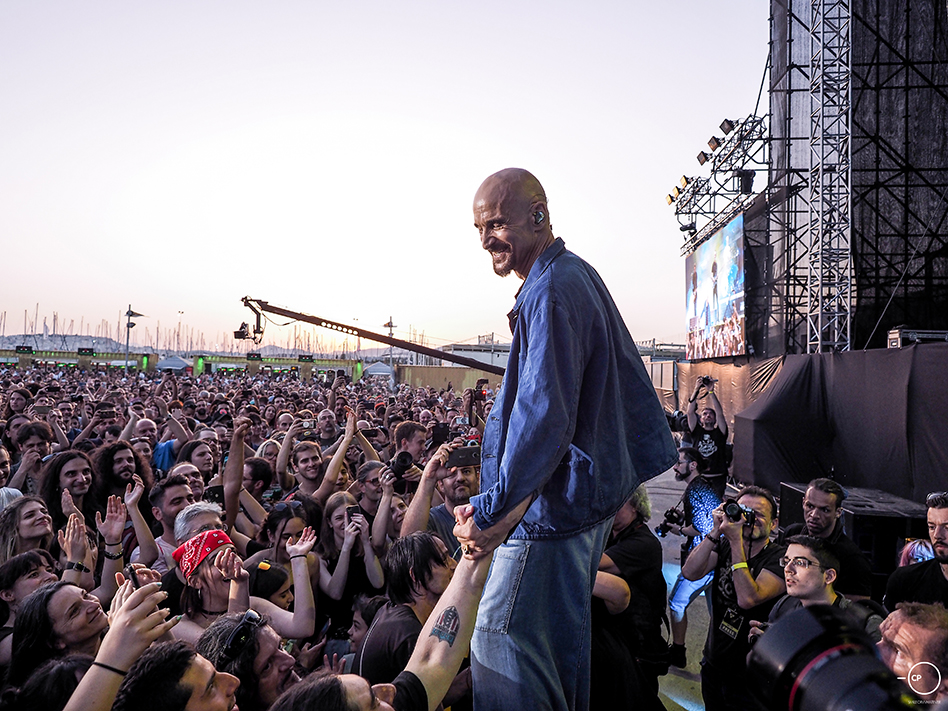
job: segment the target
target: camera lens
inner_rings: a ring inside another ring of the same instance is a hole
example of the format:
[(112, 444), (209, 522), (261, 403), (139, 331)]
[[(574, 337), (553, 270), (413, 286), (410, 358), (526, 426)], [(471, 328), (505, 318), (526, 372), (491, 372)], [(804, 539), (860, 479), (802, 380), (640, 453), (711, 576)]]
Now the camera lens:
[(881, 711), (916, 708), (916, 698), (876, 656), (874, 647), (855, 615), (831, 606), (815, 605), (802, 608), (780, 619), (758, 640), (747, 659), (751, 689), (767, 709), (795, 711), (842, 711), (846, 709), (859, 709), (863, 711)]

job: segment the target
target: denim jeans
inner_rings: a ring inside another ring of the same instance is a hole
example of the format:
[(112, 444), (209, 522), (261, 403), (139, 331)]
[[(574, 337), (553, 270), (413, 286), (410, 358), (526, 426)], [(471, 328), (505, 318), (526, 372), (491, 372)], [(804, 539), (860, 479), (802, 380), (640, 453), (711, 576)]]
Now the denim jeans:
[(472, 645), (474, 711), (509, 711), (519, 709), (562, 711), (586, 711), (589, 705), (590, 661), (590, 605), (594, 579), (612, 522), (611, 518), (585, 531), (563, 538), (512, 539), (496, 550), (478, 612)]

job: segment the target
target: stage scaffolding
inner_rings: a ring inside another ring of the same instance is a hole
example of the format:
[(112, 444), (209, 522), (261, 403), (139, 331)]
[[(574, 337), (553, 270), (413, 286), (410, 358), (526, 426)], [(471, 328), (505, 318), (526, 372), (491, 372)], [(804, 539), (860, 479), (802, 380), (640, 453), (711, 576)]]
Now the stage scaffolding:
[(886, 330), (905, 322), (919, 328), (948, 328), (948, 55), (946, 4), (935, 0), (771, 0), (770, 177), (766, 191), (768, 245), (760, 245), (755, 258), (762, 265), (761, 304), (767, 311), (756, 319), (767, 326), (758, 338), (760, 356), (884, 346)]

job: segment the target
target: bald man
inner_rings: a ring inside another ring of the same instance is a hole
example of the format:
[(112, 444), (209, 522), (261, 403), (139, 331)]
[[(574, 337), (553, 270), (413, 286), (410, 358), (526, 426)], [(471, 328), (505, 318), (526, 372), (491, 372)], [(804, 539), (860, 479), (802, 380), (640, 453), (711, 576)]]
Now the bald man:
[(479, 609), (472, 649), (474, 711), (506, 710), (524, 706), (560, 710), (589, 708), (589, 610), (596, 571), (615, 513), (641, 483), (673, 467), (678, 457), (660, 404), (631, 337), (598, 273), (553, 236), (545, 192), (536, 177), (521, 169), (506, 169), (487, 178), (477, 191), (473, 208), (482, 248), (490, 253), (495, 273), (504, 277), (512, 272), (524, 281), (509, 317), (513, 337), (507, 371), (484, 431), (480, 495), (473, 497), (469, 505), (455, 508), (455, 533), (467, 557), (476, 558), (510, 536), (497, 551)]

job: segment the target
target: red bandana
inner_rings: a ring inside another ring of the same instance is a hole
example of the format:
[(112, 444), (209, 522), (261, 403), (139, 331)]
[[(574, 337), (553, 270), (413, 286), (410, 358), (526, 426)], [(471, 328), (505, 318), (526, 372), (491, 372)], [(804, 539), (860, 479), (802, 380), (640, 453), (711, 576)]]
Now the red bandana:
[(220, 530), (210, 530), (201, 533), (187, 541), (176, 549), (172, 555), (186, 580), (194, 573), (202, 561), (210, 554), (222, 546), (233, 543), (226, 533)]

